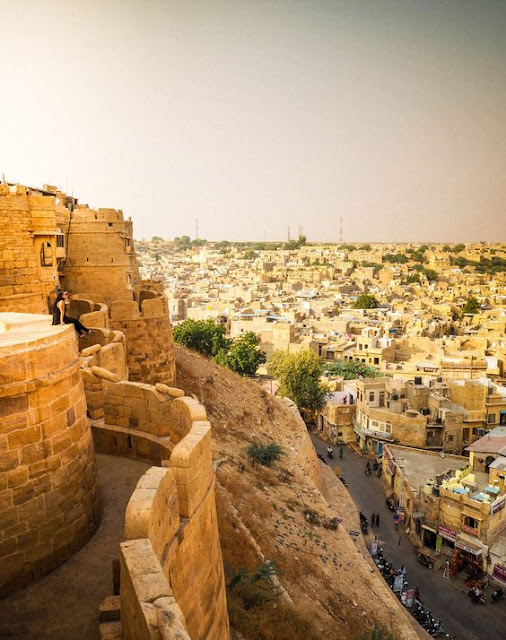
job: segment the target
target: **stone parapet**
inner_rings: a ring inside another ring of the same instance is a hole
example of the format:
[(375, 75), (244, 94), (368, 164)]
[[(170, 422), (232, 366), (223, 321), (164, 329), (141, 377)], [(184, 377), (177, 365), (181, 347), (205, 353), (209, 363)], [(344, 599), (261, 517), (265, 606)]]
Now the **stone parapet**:
[(86, 404), (80, 372), (76, 334), (72, 326), (51, 326), (49, 316), (1, 313), (0, 321), (0, 506), (0, 594), (5, 594), (13, 588), (24, 585), (54, 568), (85, 543), (97, 527), (100, 515), (100, 504), (92, 437), (86, 413)]
[(167, 300), (164, 294), (156, 293), (149, 297), (139, 298), (142, 302), (139, 307), (138, 301), (121, 301), (113, 303), (111, 308), (110, 327), (125, 333), (127, 346), (127, 361), (131, 381), (147, 382), (153, 384), (157, 382), (173, 385), (175, 381), (175, 361), (172, 332), (168, 309)]
[[(196, 444), (186, 449), (183, 440), (180, 446), (188, 454), (181, 457), (198, 461), (207, 469), (203, 474), (194, 478), (193, 486), (200, 485), (193, 495), (197, 498), (190, 513), (180, 500), (181, 484), (185, 485), (187, 478), (182, 477), (169, 460), (169, 469), (151, 468), (139, 482), (127, 508), (125, 523), (125, 541), (121, 546), (121, 606), (124, 637), (142, 640), (150, 638), (144, 630), (152, 612), (142, 606), (146, 601), (142, 585), (148, 582), (145, 577), (136, 587), (132, 569), (138, 574), (149, 576), (150, 589), (155, 585), (160, 592), (155, 599), (164, 595), (173, 596), (185, 619), (166, 617), (163, 622), (169, 625), (164, 631), (160, 618), (155, 619), (159, 637), (178, 637), (169, 634), (176, 632), (173, 625), (184, 623), (192, 640), (226, 640), (229, 636), (229, 628), (222, 557), (218, 534), (212, 461), (203, 449), (210, 448), (211, 442), (208, 427), (204, 440), (197, 433), (186, 436)], [(139, 620), (139, 608), (145, 620)], [(189, 488), (184, 485), (183, 495)], [(166, 591), (170, 583), (172, 590)]]

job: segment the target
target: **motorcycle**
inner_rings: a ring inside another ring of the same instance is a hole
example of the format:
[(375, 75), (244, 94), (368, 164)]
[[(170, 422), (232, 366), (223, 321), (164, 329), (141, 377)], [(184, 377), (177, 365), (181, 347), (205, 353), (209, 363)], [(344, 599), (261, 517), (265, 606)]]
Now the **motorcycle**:
[(323, 455), (318, 453), (317, 452), (317, 456), (319, 460), (326, 464), (327, 464), (327, 462)]
[(483, 596), (477, 589), (473, 588), (472, 588), (468, 590), (468, 595), (470, 598), (472, 603), (475, 604), (485, 604), (485, 600)]
[(393, 497), (388, 497), (386, 500), (386, 504), (390, 511), (395, 511), (395, 503)]
[(419, 552), (417, 556), (418, 561), (425, 566), (430, 570), (433, 568), (433, 564), (429, 556), (420, 552)]
[(332, 448), (328, 448), (327, 451), (327, 455), (329, 459), (333, 459), (333, 450)]
[(503, 588), (498, 588), (491, 593), (491, 603), (494, 603), (500, 600), (505, 597), (505, 592)]

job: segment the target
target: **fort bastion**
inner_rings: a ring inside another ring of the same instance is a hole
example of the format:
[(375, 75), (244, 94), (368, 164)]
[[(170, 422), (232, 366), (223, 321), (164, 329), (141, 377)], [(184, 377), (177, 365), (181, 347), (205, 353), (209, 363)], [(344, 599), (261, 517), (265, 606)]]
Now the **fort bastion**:
[(92, 439), (86, 412), (86, 404), (78, 354), (76, 333), (71, 325), (52, 327), (47, 316), (30, 314), (0, 313), (0, 525), (0, 594), (4, 595), (13, 588), (23, 585), (53, 569), (87, 541), (94, 532), (99, 522), (100, 510), (99, 493)]
[[(130, 221), (124, 221), (122, 211), (107, 209), (92, 210), (49, 185), (41, 189), (2, 183), (0, 187), (0, 220), (7, 232), (0, 248), (0, 421), (0, 594), (5, 594), (47, 573), (87, 542), (100, 522), (100, 503), (94, 451), (141, 459), (156, 465), (141, 478), (129, 503), (125, 519), (125, 541), (119, 550), (121, 573), (117, 621), (113, 621), (113, 637), (140, 640), (154, 637), (177, 637), (190, 640), (228, 640), (229, 632), (224, 573), (217, 523), (211, 430), (203, 405), (172, 386), (175, 378), (174, 352), (166, 298), (159, 284), (139, 281)], [(52, 326), (50, 312), (58, 286), (72, 294), (67, 314), (82, 320), (90, 329), (88, 336), (79, 340), (72, 325)], [(110, 623), (101, 628), (102, 637), (111, 637)]]

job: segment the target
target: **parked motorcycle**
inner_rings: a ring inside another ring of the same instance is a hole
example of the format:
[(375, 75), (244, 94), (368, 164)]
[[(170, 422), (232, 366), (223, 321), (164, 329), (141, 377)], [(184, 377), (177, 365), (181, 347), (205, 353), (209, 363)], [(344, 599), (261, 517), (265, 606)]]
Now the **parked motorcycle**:
[(389, 496), (391, 497), (386, 498), (386, 504), (390, 511), (395, 511), (395, 502), (393, 498), (393, 497)]
[(472, 588), (468, 590), (468, 595), (470, 598), (472, 603), (475, 604), (485, 604), (485, 600), (483, 596), (476, 588)]
[(500, 600), (505, 597), (505, 592), (503, 588), (498, 588), (491, 593), (491, 603), (494, 603)]
[(326, 464), (327, 464), (327, 462), (323, 455), (318, 453), (317, 452), (317, 456), (319, 460)]
[(425, 566), (430, 570), (433, 568), (433, 564), (431, 560), (429, 555), (419, 552), (417, 556), (418, 561)]

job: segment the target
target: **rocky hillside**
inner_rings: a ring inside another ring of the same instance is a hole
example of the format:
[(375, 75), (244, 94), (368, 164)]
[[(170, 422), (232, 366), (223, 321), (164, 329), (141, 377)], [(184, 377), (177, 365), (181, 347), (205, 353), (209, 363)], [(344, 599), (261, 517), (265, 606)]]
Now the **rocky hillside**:
[[(283, 399), (270, 396), (258, 383), (245, 379), (183, 348), (176, 347), (178, 385), (202, 401), (206, 407), (213, 430), (214, 459), (217, 470), (217, 503), (220, 534), (228, 582), (236, 585), (229, 593), (229, 609), (232, 626), (239, 638), (285, 640), (328, 638), (356, 640), (375, 623), (392, 631), (396, 639), (408, 640), (426, 636), (405, 612), (374, 568), (362, 540), (354, 542), (347, 532), (359, 528), (358, 514), (346, 489), (316, 457), (304, 424), (295, 408)], [(287, 453), (271, 468), (252, 464), (246, 452), (247, 446), (256, 440), (279, 443)], [(273, 562), (279, 571), (274, 580), (280, 583), (275, 595), (259, 589), (263, 582), (251, 577), (270, 566), (265, 562)], [(333, 529), (336, 515), (344, 521)], [(254, 606), (259, 599), (264, 603)]]

